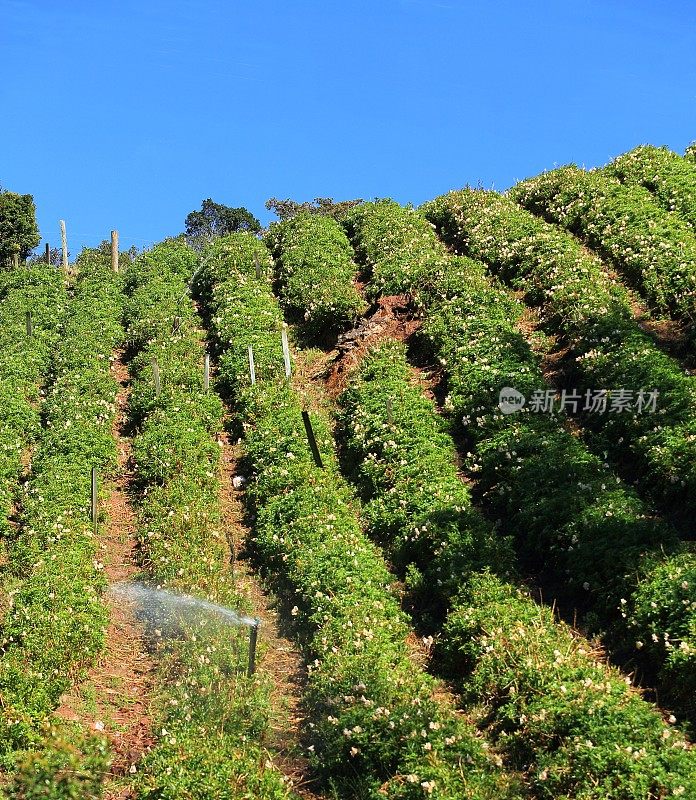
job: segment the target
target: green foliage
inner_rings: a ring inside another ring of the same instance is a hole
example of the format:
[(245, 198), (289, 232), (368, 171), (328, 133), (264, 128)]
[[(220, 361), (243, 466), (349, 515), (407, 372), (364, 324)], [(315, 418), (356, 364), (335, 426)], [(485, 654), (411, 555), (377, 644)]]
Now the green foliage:
[(682, 795), (687, 797), (696, 792), (696, 765), (683, 734), (665, 724), (658, 712), (630, 687), (630, 679), (601, 663), (588, 644), (563, 624), (555, 622), (551, 611), (534, 603), (525, 594), (488, 574), (470, 577), (444, 630), (442, 650), (454, 674), (463, 675), (457, 686), (474, 702), (484, 703), (498, 741), (514, 764), (528, 771), (534, 796), (551, 800), (562, 797), (626, 800)]
[(502, 574), (508, 573), (514, 560), (507, 540), (494, 535), (492, 528), (472, 507), (470, 493), (458, 475), (455, 447), (431, 401), (413, 384), (402, 344), (387, 341), (367, 354), (361, 364), (359, 373), (339, 399), (341, 410), (338, 421), (348, 475), (358, 487), (365, 501), (363, 516), (369, 535), (385, 548), (390, 561), (402, 575), (416, 567), (427, 595), (417, 602), (420, 614), (425, 606), (439, 602), (444, 608), (466, 574), (484, 567), (494, 568)]
[(12, 260), (16, 254), (22, 260), (26, 259), (32, 249), (39, 244), (40, 236), (36, 221), (36, 211), (32, 195), (21, 195), (0, 189), (0, 265), (11, 266)]
[(2, 630), (2, 653), (0, 657), (0, 690), (3, 700), (0, 752), (7, 762), (13, 750), (40, 745), (38, 729), (82, 668), (91, 665), (103, 646), (108, 613), (100, 598), (105, 581), (90, 520), (90, 472), (94, 466), (103, 478), (116, 466), (116, 448), (111, 432), (115, 412), (116, 382), (110, 372), (112, 350), (122, 342), (120, 280), (99, 260), (90, 259), (80, 266), (80, 273), (58, 341), (54, 341), (48, 388), (42, 410), (44, 423), (32, 461), (32, 470), (23, 499), (20, 528), (9, 538), (7, 573), (16, 584)]
[[(243, 387), (240, 376), (226, 376), (226, 384), (240, 386), (234, 402), (244, 421), (246, 461), (252, 473), (248, 494), (256, 521), (250, 546), (279, 596), (291, 607), (310, 667), (305, 699), (311, 723), (308, 731), (314, 768), (340, 796), (419, 798), (431, 789), (433, 797), (448, 798), (506, 796), (509, 777), (494, 769), (470, 726), (447, 704), (433, 698), (434, 681), (413, 667), (406, 645), (408, 628), (389, 585), (390, 577), (380, 553), (361, 532), (352, 495), (339, 477), (327, 418), (314, 412), (311, 419), (326, 469), (316, 468), (302, 426), (300, 398), (282, 377), (281, 369), (253, 387)], [(244, 342), (254, 332), (275, 339), (264, 316), (258, 321), (243, 307), (244, 297), (235, 294), (236, 285), (253, 272), (252, 262), (240, 273), (231, 266), (228, 276), (212, 294), (213, 304), (209, 311), (219, 348), (224, 351), (228, 341)], [(222, 364), (222, 370), (235, 369), (235, 357)]]
[(364, 265), (369, 281), (365, 289), (367, 296), (374, 301), (378, 296), (408, 293), (415, 295), (418, 301), (418, 292), (428, 284), (441, 278), (445, 274), (448, 260), (445, 249), (432, 235), (432, 231), (427, 221), (412, 208), (403, 208), (392, 200), (381, 200), (355, 208), (345, 219), (344, 223), (360, 263)]
[[(499, 578), (474, 572), (487, 565), (501, 573), (511, 560), (501, 539), (496, 544), (489, 526), (479, 517), (477, 525), (483, 536), (472, 536), (472, 523), (475, 519), (466, 490), (456, 474), (454, 445), (439, 428), (435, 408), (410, 381), (402, 345), (388, 341), (366, 357), (355, 380), (342, 397), (344, 434), (354, 475), (369, 497), (365, 517), (371, 534), (380, 535), (396, 558), (417, 563), (429, 593), (444, 594), (453, 607), (438, 638), (438, 648), (465, 698), (474, 706), (482, 705), (486, 731), (497, 739), (516, 768), (528, 772), (539, 797), (580, 796), (599, 800), (613, 796), (640, 798), (696, 782), (696, 770), (686, 751), (683, 737), (663, 724), (659, 714), (627, 687), (627, 679), (590, 656), (591, 645), (554, 620), (553, 614)], [(452, 520), (455, 508), (459, 513), (459, 538), (453, 538), (442, 524), (442, 511)], [(643, 755), (638, 761), (630, 754), (636, 750)], [(429, 506), (433, 513), (424, 518), (423, 510)], [(391, 399), (391, 415), (385, 408)], [(622, 794), (613, 794), (620, 785)]]
[(257, 233), (261, 231), (261, 224), (245, 207), (235, 208), (216, 203), (209, 198), (202, 202), (201, 211), (192, 211), (185, 219), (186, 235), (192, 241), (203, 240), (240, 231), (248, 231), (252, 233)]
[[(491, 513), (516, 535), (518, 551), (536, 567), (543, 566), (545, 581), (592, 613), (586, 620), (597, 627), (611, 629), (611, 641), (635, 652), (633, 630), (627, 631), (621, 600), (629, 600), (640, 578), (648, 578), (652, 564), (644, 557), (650, 553), (658, 561), (677, 557), (681, 548), (674, 530), (650, 517), (635, 493), (612, 475), (605, 463), (588, 451), (582, 442), (563, 427), (562, 418), (525, 409), (507, 417), (498, 407), (499, 391), (512, 386), (528, 397), (532, 390), (546, 386), (538, 362), (517, 325), (522, 309), (499, 285), (487, 278), (483, 264), (464, 258), (452, 259), (441, 289), (434, 282), (426, 294), (422, 340), (444, 368), (447, 395), (443, 404), (467, 450), (467, 466), (476, 474), (478, 490)], [(457, 230), (461, 218), (456, 209), (471, 193), (454, 193), (429, 204), (428, 213), (447, 234)], [(693, 611), (688, 605), (674, 603), (668, 634), (678, 640), (680, 631), (689, 630)], [(672, 691), (673, 702), (686, 712), (693, 702), (687, 692), (677, 697)], [(378, 247), (379, 241), (367, 224), (362, 230), (371, 247)], [(694, 662), (681, 664), (685, 678), (676, 685), (689, 686), (686, 674)], [(646, 654), (647, 664), (658, 670), (662, 663)], [(422, 258), (413, 244), (415, 261)], [(364, 204), (362, 214), (369, 213), (370, 204)], [(468, 209), (461, 216), (475, 218)]]
[(600, 387), (657, 390), (659, 414), (640, 413), (633, 409), (620, 414), (586, 414), (584, 420), (586, 438), (596, 453), (609, 453), (617, 464), (629, 462), (642, 490), (669, 509), (674, 503), (690, 512), (696, 511), (696, 379), (685, 375), (679, 364), (662, 352), (633, 319), (630, 299), (609, 275), (601, 261), (590, 254), (574, 237), (538, 218), (505, 197), (493, 192), (467, 190), (448, 194), (426, 205), (425, 212), (450, 245), (486, 262), (494, 272), (504, 277), (516, 289), (525, 291), (528, 302), (539, 306), (547, 328), (571, 346), (567, 383), (583, 395)]
[(650, 191), (656, 200), (665, 210), (675, 212), (690, 224), (692, 228), (696, 228), (696, 165), (665, 147), (657, 147), (643, 145), (616, 158), (603, 170), (609, 175), (617, 177), (622, 183), (642, 186)]
[(42, 740), (40, 749), (24, 755), (7, 787), (7, 797), (16, 800), (99, 800), (102, 796), (102, 777), (107, 771), (110, 765), (109, 747), (106, 738), (83, 734), (78, 725), (72, 726), (64, 725), (64, 729), (50, 728)]
[(638, 290), (655, 309), (689, 322), (696, 322), (696, 240), (688, 223), (662, 209), (653, 201), (651, 193), (642, 186), (623, 184), (602, 171), (586, 172), (571, 164), (517, 184), (510, 193), (512, 198), (528, 209), (580, 236), (603, 257), (612, 263), (630, 285)]
[(271, 198), (264, 203), (266, 208), (276, 214), (282, 222), (300, 213), (308, 213), (331, 217), (339, 221), (354, 207), (364, 201), (360, 199), (344, 201), (335, 201), (331, 198), (316, 198), (311, 202), (297, 202), (290, 199), (283, 199)]
[[(23, 469), (23, 456), (27, 447), (35, 442), (40, 432), (39, 391), (47, 372), (52, 351), (58, 339), (60, 323), (66, 300), (62, 276), (50, 267), (38, 265), (34, 267), (23, 267), (16, 271), (1, 273), (0, 293), (0, 534), (5, 538), (12, 530), (10, 519), (17, 496), (19, 478)], [(27, 334), (27, 313), (32, 315), (33, 336)]]
[(688, 160), (692, 162), (696, 163), (696, 142), (692, 142), (685, 150), (684, 157)]
[[(136, 481), (139, 487), (138, 524), (142, 562), (154, 584), (236, 608), (245, 605), (234, 589), (220, 503), (220, 448), (215, 438), (222, 430), (223, 405), (217, 396), (203, 387), (203, 360), (205, 348), (199, 328), (200, 322), (188, 296), (188, 282), (194, 275), (197, 258), (182, 241), (170, 240), (137, 258), (126, 278), (130, 293), (127, 304), (128, 337), (136, 351), (130, 365), (133, 387), (130, 410), (132, 423), (137, 427), (133, 449)], [(250, 679), (243, 674), (248, 660), (248, 632), (205, 618), (192, 621), (180, 620), (178, 632), (163, 649), (155, 727), (158, 742), (138, 765), (135, 786), (139, 798), (208, 797), (244, 800), (249, 797), (288, 798), (290, 794), (278, 770), (265, 766), (270, 686), (259, 674)], [(155, 394), (151, 362), (156, 357), (161, 377), (161, 394)]]
[(340, 225), (330, 217), (301, 213), (283, 222), (272, 224), (265, 241), (276, 262), (276, 277), (279, 284), (281, 304), (291, 315), (304, 320), (303, 330), (312, 338), (334, 334), (352, 325), (365, 309), (365, 305), (353, 283), (357, 268), (352, 259), (351, 247)]

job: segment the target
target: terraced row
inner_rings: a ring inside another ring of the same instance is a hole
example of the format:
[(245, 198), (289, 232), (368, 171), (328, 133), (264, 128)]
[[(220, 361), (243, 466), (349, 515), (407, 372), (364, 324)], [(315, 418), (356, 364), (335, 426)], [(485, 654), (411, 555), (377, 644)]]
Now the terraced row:
[[(4, 762), (11, 765), (15, 752), (41, 746), (45, 721), (81, 670), (94, 662), (103, 647), (108, 612), (100, 597), (105, 581), (90, 517), (90, 474), (94, 466), (102, 477), (110, 473), (116, 465), (116, 446), (111, 434), (117, 385), (110, 371), (112, 351), (121, 342), (121, 290), (118, 279), (95, 252), (87, 251), (79, 261), (80, 273), (57, 341), (55, 330), (43, 334), (43, 346), (35, 351), (36, 365), (43, 362), (46, 347), (53, 347), (46, 399), (41, 410), (43, 423), (22, 501), (20, 527), (9, 539), (7, 574), (13, 584), (11, 606), (3, 622), (0, 664), (0, 691), (3, 703), (0, 740)], [(57, 277), (48, 280), (49, 292), (42, 297), (61, 300), (45, 309), (46, 314), (56, 313), (63, 301)], [(29, 282), (27, 292), (37, 286)]]
[[(364, 252), (371, 254), (369, 264), (393, 259), (392, 248), (398, 246), (394, 231), (401, 230), (403, 246), (414, 249), (412, 228), (420, 228), (424, 245), (415, 257), (426, 263), (434, 252), (435, 264), (422, 335), (432, 354), (442, 363), (446, 384), (445, 408), (464, 450), (470, 450), (467, 466), (475, 473), (479, 490), (490, 513), (515, 535), (517, 550), (527, 563), (543, 566), (548, 584), (583, 608), (588, 626), (613, 629), (613, 642), (618, 641), (660, 671), (665, 699), (693, 715), (694, 604), (691, 574), (694, 556), (684, 550), (673, 530), (648, 515), (640, 500), (572, 435), (566, 431), (559, 417), (525, 411), (509, 416), (502, 414), (497, 403), (501, 387), (515, 387), (526, 396), (545, 384), (537, 360), (516, 325), (523, 309), (500, 287), (490, 281), (482, 264), (464, 258), (452, 259), (443, 281), (439, 283), (442, 250), (432, 231), (426, 240), (427, 222), (414, 212), (384, 202), (365, 205), (351, 213), (350, 230)], [(393, 232), (387, 246), (382, 232), (387, 227)], [(671, 592), (663, 591), (667, 580)]]
[[(198, 317), (191, 302), (187, 286), (196, 269), (199, 257), (181, 241), (168, 240), (138, 258), (126, 276), (126, 307), (127, 339), (131, 352), (130, 371), (133, 381), (130, 414), (135, 430), (133, 449), (139, 495), (137, 511), (141, 555), (150, 583), (233, 608), (244, 608), (245, 602), (236, 591), (221, 519), (218, 435), (223, 427), (223, 406), (217, 394), (204, 388), (203, 369), (205, 346)], [(164, 635), (169, 643), (157, 650), (161, 662), (156, 700), (155, 745), (138, 766), (135, 788), (138, 797), (203, 796), (234, 800), (253, 796), (279, 800), (291, 796), (280, 772), (269, 763), (266, 748), (270, 686), (261, 676), (247, 677), (248, 633), (210, 615), (179, 618), (175, 609), (159, 611), (156, 597), (149, 622), (151, 636)], [(159, 388), (153, 374), (159, 372)]]
[[(678, 363), (664, 353), (633, 319), (630, 302), (624, 288), (609, 277), (603, 264), (570, 235), (531, 214), (507, 198), (492, 192), (465, 190), (443, 196), (423, 207), (426, 215), (450, 247), (485, 262), (490, 270), (516, 289), (524, 291), (527, 302), (540, 308), (546, 330), (562, 337), (562, 344), (568, 347), (566, 386), (579, 392), (581, 409), (586, 405), (591, 409), (582, 420), (595, 453), (609, 452), (614, 466), (630, 465), (630, 478), (638, 481), (643, 492), (666, 509), (676, 505), (690, 516), (696, 511), (696, 378), (686, 375)], [(601, 390), (622, 391), (632, 392), (619, 412), (612, 413), (612, 398)], [(649, 393), (657, 391), (654, 414), (646, 402)], [(646, 400), (643, 410), (637, 405), (641, 389)]]
[[(260, 244), (251, 236), (236, 235), (214, 245), (198, 278), (211, 298), (212, 332), (222, 355), (221, 366), (228, 385), (235, 387), (234, 405), (244, 437), (251, 507), (256, 518), (251, 549), (277, 592), (291, 608), (310, 669), (305, 698), (310, 723), (308, 733), (313, 766), (326, 785), (343, 797), (445, 798), (519, 796), (523, 789), (497, 766), (473, 728), (456, 714), (449, 702), (434, 698), (435, 682), (414, 666), (407, 647), (409, 629), (390, 586), (392, 579), (380, 554), (359, 529), (357, 501), (339, 475), (326, 414), (315, 410), (310, 416), (325, 468), (316, 466), (302, 424), (303, 398), (283, 377), (280, 343), (281, 312), (267, 279), (256, 280), (253, 260)], [(263, 379), (249, 385), (247, 346), (253, 339)]]

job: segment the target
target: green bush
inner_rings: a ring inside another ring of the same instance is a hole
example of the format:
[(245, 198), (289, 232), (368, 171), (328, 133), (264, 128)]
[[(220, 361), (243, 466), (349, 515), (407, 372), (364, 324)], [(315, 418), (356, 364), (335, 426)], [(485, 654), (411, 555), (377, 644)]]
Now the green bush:
[[(381, 797), (411, 797), (429, 790), (438, 798), (505, 796), (514, 780), (495, 768), (472, 730), (449, 705), (434, 698), (435, 681), (414, 668), (407, 650), (408, 625), (389, 586), (391, 577), (379, 552), (360, 531), (354, 497), (339, 477), (327, 418), (312, 412), (312, 422), (325, 469), (315, 466), (302, 424), (300, 398), (284, 379), (281, 364), (275, 374), (251, 387), (240, 384), (240, 376), (224, 376), (226, 385), (241, 386), (234, 398), (245, 432), (245, 460), (252, 478), (247, 489), (255, 524), (249, 547), (276, 591), (292, 611), (310, 668), (306, 697), (312, 765), (327, 785), (342, 796)], [(234, 354), (252, 334), (267, 337), (269, 350), (276, 335), (264, 315), (258, 320), (244, 310), (244, 296), (237, 293), (237, 285), (252, 273), (253, 263), (241, 272), (232, 271), (211, 296), (224, 305), (208, 308), (218, 346), (224, 354), (227, 342), (233, 341), (231, 359), (220, 362), (222, 371), (247, 368)]]
[(272, 224), (264, 240), (274, 257), (281, 304), (292, 316), (304, 320), (303, 328), (309, 336), (316, 338), (334, 334), (351, 326), (364, 311), (365, 305), (353, 282), (357, 269), (352, 259), (351, 247), (339, 223), (330, 217), (302, 212), (282, 222)]
[[(543, 569), (541, 577), (555, 592), (579, 605), (590, 628), (609, 630), (608, 639), (624, 657), (642, 654), (636, 650), (634, 631), (628, 633), (621, 600), (629, 601), (640, 580), (647, 579), (654, 565), (646, 556), (669, 563), (684, 549), (671, 528), (651, 516), (635, 494), (610, 472), (606, 464), (587, 450), (583, 443), (564, 428), (562, 419), (554, 415), (530, 412), (528, 407), (512, 415), (503, 415), (498, 406), (499, 391), (512, 386), (528, 398), (532, 390), (546, 386), (537, 359), (517, 326), (522, 307), (488, 277), (482, 264), (465, 258), (452, 259), (441, 292), (434, 282), (424, 295), (425, 311), (421, 337), (424, 344), (443, 367), (446, 395), (443, 407), (468, 453), (466, 465), (476, 474), (478, 493), (495, 519), (515, 536), (518, 552), (534, 570)], [(453, 235), (461, 221), (457, 211), (460, 192), (436, 200), (427, 210), (440, 228)], [(680, 664), (684, 679), (660, 685), (680, 713), (694, 715), (689, 685), (687, 660)], [(690, 629), (691, 606), (675, 603), (668, 632), (672, 637)], [(380, 240), (365, 223), (361, 234), (377, 249)], [(662, 660), (646, 653), (643, 661), (653, 670), (660, 671)], [(360, 207), (367, 220), (371, 204)], [(687, 639), (688, 652), (692, 653), (692, 641)]]
[(693, 163), (664, 147), (642, 145), (614, 159), (604, 170), (607, 174), (617, 177), (623, 184), (643, 186), (652, 193), (657, 203), (666, 210), (675, 212), (690, 224), (692, 228), (696, 228), (696, 168)]
[(641, 413), (634, 408), (622, 413), (590, 413), (582, 415), (586, 439), (596, 454), (608, 453), (616, 466), (630, 462), (632, 477), (649, 497), (669, 510), (676, 505), (691, 514), (696, 509), (696, 379), (685, 374), (679, 364), (662, 351), (633, 319), (629, 296), (608, 275), (602, 261), (591, 255), (573, 236), (539, 219), (504, 196), (492, 192), (466, 190), (454, 192), (426, 205), (425, 211), (448, 244), (485, 261), (494, 272), (504, 277), (516, 289), (525, 291), (529, 302), (539, 305), (547, 329), (569, 346), (565, 384), (578, 390), (582, 397), (602, 387), (658, 391), (658, 413)]
[(630, 286), (637, 289), (655, 309), (691, 323), (696, 322), (696, 240), (689, 224), (659, 207), (653, 200), (650, 192), (642, 186), (623, 184), (603, 171), (586, 172), (571, 164), (517, 184), (510, 193), (512, 198), (528, 209), (580, 236), (591, 247), (614, 265)]

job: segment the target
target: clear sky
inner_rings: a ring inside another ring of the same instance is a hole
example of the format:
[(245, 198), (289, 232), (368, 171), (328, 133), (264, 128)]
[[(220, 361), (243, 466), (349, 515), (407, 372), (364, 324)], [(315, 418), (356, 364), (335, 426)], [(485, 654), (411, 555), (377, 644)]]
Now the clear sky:
[(323, 195), (337, 199), (387, 197), (415, 204), (468, 183), (504, 189), (517, 180), (570, 161), (593, 167), (640, 143), (664, 144), (680, 152), (696, 137), (696, 3), (646, 0), (387, 0), (247, 0), (162, 1), (0, 0), (0, 186), (35, 196), (42, 235), (58, 246), (60, 217), (67, 221), (71, 253), (98, 243), (118, 227), (122, 243), (142, 246), (183, 231), (184, 217), (207, 197), (231, 206), (245, 206), (266, 224), (272, 217), (263, 205), (270, 196), (307, 200)]

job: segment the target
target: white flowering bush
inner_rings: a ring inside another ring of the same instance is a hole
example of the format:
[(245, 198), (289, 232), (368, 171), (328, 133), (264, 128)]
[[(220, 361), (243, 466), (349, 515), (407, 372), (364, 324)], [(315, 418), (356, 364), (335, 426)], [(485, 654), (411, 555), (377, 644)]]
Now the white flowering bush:
[[(107, 611), (99, 596), (106, 583), (90, 519), (90, 471), (95, 466), (103, 478), (116, 466), (116, 446), (111, 433), (118, 386), (110, 371), (112, 351), (124, 338), (120, 322), (122, 299), (120, 281), (97, 251), (85, 251), (78, 260), (79, 275), (58, 335), (48, 338), (39, 331), (39, 341), (52, 344), (52, 352), (45, 399), (42, 407), (43, 427), (35, 432), (37, 442), (32, 461), (31, 475), (22, 498), (20, 526), (10, 539), (8, 550), (8, 572), (15, 584), (10, 607), (4, 619), (0, 663), (0, 690), (3, 700), (0, 752), (7, 763), (13, 750), (39, 744), (42, 725), (80, 669), (91, 664), (103, 648)], [(64, 302), (54, 278), (50, 280), (57, 300)]]
[[(188, 295), (188, 284), (198, 268), (198, 256), (181, 241), (168, 241), (138, 259), (127, 275), (129, 338), (136, 350), (129, 365), (133, 383), (130, 411), (131, 424), (136, 428), (133, 447), (136, 484), (139, 488), (138, 519), (141, 561), (152, 583), (234, 608), (248, 610), (248, 604), (235, 591), (221, 509), (220, 447), (215, 439), (223, 427), (223, 406), (215, 392), (203, 390), (203, 362), (205, 346), (201, 333), (201, 322)], [(203, 775), (207, 796), (228, 797), (232, 785), (242, 794), (280, 800), (292, 796), (279, 771), (268, 761), (265, 748), (269, 727), (269, 679), (260, 674), (247, 678), (248, 632), (208, 617), (178, 620), (176, 635), (171, 632), (159, 652), (163, 662), (157, 687), (158, 700), (153, 729), (158, 739), (149, 753), (136, 765), (135, 784), (140, 796), (191, 796), (199, 792)], [(159, 364), (161, 388), (158, 396), (153, 388), (152, 359)], [(155, 638), (160, 633), (156, 616), (150, 623)], [(163, 622), (173, 627), (167, 614)]]
[[(528, 566), (541, 571), (546, 586), (584, 608), (587, 626), (611, 632), (606, 639), (623, 655), (636, 653), (619, 599), (631, 597), (640, 576), (649, 576), (654, 564), (646, 555), (667, 563), (685, 549), (672, 528), (652, 516), (633, 490), (621, 482), (601, 459), (589, 452), (581, 440), (567, 431), (557, 416), (524, 410), (506, 417), (497, 405), (501, 387), (515, 387), (526, 396), (545, 384), (538, 360), (517, 325), (523, 308), (487, 275), (482, 263), (459, 257), (452, 259), (443, 284), (432, 283), (423, 294), (425, 311), (421, 338), (443, 368), (446, 394), (444, 408), (468, 453), (467, 466), (475, 473), (478, 493), (504, 530), (514, 533), (518, 552)], [(477, 220), (469, 201), (471, 191), (444, 196), (426, 207), (427, 214), (448, 237), (456, 234), (465, 219)], [(661, 692), (669, 692), (670, 701), (683, 710), (690, 708), (688, 673), (693, 663), (680, 662), (685, 680), (661, 686)], [(688, 631), (694, 615), (691, 606), (674, 602), (669, 620), (669, 635), (678, 640), (681, 632)], [(655, 654), (646, 654), (644, 663), (658, 672), (663, 660)], [(467, 235), (457, 240), (462, 250), (474, 238)], [(535, 220), (529, 214), (529, 231)]]
[(445, 250), (433, 236), (429, 225), (423, 216), (410, 207), (405, 208), (388, 198), (371, 203), (361, 204), (350, 211), (343, 221), (356, 253), (369, 281), (365, 288), (366, 295), (372, 300), (384, 295), (410, 294), (417, 303), (420, 289), (433, 281), (442, 279), (447, 271), (448, 258)]
[[(17, 494), (19, 481), (23, 468), (22, 457), (27, 446), (36, 441), (40, 431), (39, 389), (46, 375), (52, 352), (59, 335), (59, 325), (65, 308), (66, 294), (62, 276), (54, 267), (39, 264), (32, 266), (24, 266), (17, 270), (0, 272), (0, 535), (6, 537), (13, 531), (9, 520)], [(32, 313), (33, 336), (27, 336), (26, 313)]]
[(449, 244), (485, 261), (492, 271), (505, 277), (516, 289), (524, 289), (529, 302), (538, 305), (547, 329), (570, 346), (564, 379), (567, 386), (576, 388), (582, 396), (601, 387), (654, 390), (658, 392), (659, 413), (645, 413), (633, 407), (620, 414), (587, 413), (582, 417), (588, 441), (596, 453), (608, 453), (617, 466), (630, 462), (632, 478), (648, 496), (668, 510), (676, 504), (690, 514), (696, 512), (696, 379), (686, 374), (678, 363), (663, 352), (633, 318), (629, 295), (610, 277), (601, 261), (589, 253), (572, 235), (536, 217), (507, 198), (490, 191), (468, 190), (452, 193), (426, 205), (425, 211)]
[(680, 156), (667, 148), (642, 145), (614, 159), (603, 171), (617, 178), (624, 184), (642, 186), (652, 193), (656, 201), (666, 210), (676, 213), (689, 223), (692, 228), (696, 228), (696, 165), (688, 159)]
[(601, 255), (612, 263), (630, 285), (636, 288), (655, 309), (690, 323), (696, 322), (696, 240), (688, 223), (658, 206), (653, 200), (650, 192), (642, 186), (623, 184), (608, 174), (598, 170), (587, 172), (572, 165), (517, 183), (510, 195), (524, 207), (577, 234)]
[(391, 563), (403, 577), (407, 573), (417, 596), (413, 603), (418, 615), (445, 609), (464, 576), (475, 570), (490, 566), (503, 576), (511, 571), (514, 558), (508, 539), (495, 535), (489, 523), (473, 508), (469, 490), (459, 477), (454, 444), (433, 404), (412, 381), (403, 345), (391, 339), (370, 350), (361, 363), (359, 370), (339, 399), (338, 434), (341, 441), (345, 472), (364, 498), (363, 516), (368, 534), (385, 549)]
[[(501, 771), (483, 748), (472, 727), (455, 713), (451, 705), (432, 697), (436, 682), (414, 666), (406, 645), (409, 629), (390, 585), (392, 579), (381, 554), (360, 529), (355, 498), (339, 477), (328, 420), (322, 414), (310, 414), (325, 469), (315, 466), (301, 419), (302, 399), (285, 380), (280, 367), (275, 379), (270, 377), (252, 387), (241, 388), (234, 400), (245, 430), (245, 474), (249, 474), (248, 494), (255, 523), (249, 549), (292, 615), (308, 661), (309, 677), (305, 698), (311, 763), (324, 782), (342, 796), (422, 797), (426, 791), (439, 798), (504, 796), (511, 778)], [(253, 317), (254, 305), (244, 314), (244, 296), (233, 291), (241, 276), (233, 272), (210, 296), (238, 306), (234, 309), (213, 305), (208, 311), (211, 319), (219, 319), (214, 330), (221, 353), (234, 338), (244, 341), (252, 330), (271, 339), (277, 334)], [(222, 370), (233, 370), (238, 362), (235, 357), (221, 361)], [(240, 378), (230, 374), (224, 381), (239, 386)]]
[(303, 212), (285, 220), (271, 225), (265, 240), (275, 260), (275, 272), (282, 306), (291, 317), (303, 321), (303, 330), (309, 337), (318, 338), (330, 336), (351, 326), (365, 310), (365, 304), (354, 284), (357, 268), (352, 259), (352, 250), (340, 224), (331, 217)]
[(467, 580), (441, 636), (441, 649), (454, 675), (461, 675), (456, 684), (470, 701), (486, 705), (492, 724), (511, 759), (527, 770), (533, 795), (540, 798), (579, 797), (600, 800), (611, 797), (639, 800), (650, 797), (689, 796), (696, 792), (696, 764), (684, 735), (664, 721), (661, 714), (632, 687), (630, 679), (600, 661), (597, 652), (565, 624), (556, 622), (551, 610), (535, 603), (526, 594), (491, 575), (481, 574)]

